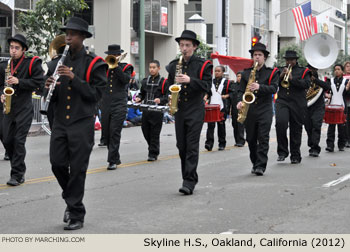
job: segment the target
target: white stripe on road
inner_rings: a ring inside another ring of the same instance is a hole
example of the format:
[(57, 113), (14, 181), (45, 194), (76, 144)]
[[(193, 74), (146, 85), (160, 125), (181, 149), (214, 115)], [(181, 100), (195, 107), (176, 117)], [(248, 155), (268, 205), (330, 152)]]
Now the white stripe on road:
[(340, 179), (334, 180), (332, 181), (323, 185), (323, 187), (329, 187), (337, 185), (345, 181), (350, 179), (350, 173), (344, 176), (339, 178)]

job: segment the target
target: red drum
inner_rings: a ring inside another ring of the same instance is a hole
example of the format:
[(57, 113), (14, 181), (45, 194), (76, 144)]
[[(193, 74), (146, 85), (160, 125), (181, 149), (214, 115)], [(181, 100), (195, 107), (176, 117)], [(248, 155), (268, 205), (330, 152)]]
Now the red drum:
[(325, 107), (325, 111), (324, 122), (328, 124), (342, 124), (346, 122), (346, 118), (344, 112), (344, 107), (340, 105), (326, 105)]
[(214, 104), (205, 104), (205, 117), (204, 122), (218, 122), (223, 120), (224, 115), (221, 111), (220, 113), (220, 105)]

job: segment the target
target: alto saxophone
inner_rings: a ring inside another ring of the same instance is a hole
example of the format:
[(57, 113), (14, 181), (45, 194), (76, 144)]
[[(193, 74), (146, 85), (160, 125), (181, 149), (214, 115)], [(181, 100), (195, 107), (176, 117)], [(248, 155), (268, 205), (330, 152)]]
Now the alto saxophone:
[(243, 124), (247, 116), (248, 111), (249, 109), (249, 105), (255, 101), (255, 97), (254, 93), (250, 91), (250, 87), (252, 83), (256, 82), (256, 72), (258, 64), (258, 62), (256, 62), (255, 61), (254, 66), (250, 74), (248, 82), (246, 86), (245, 93), (243, 94), (242, 101), (242, 106), (240, 110), (239, 111), (237, 121)]
[[(179, 83), (175, 83), (169, 87), (169, 91), (171, 92), (170, 102), (169, 103), (170, 106), (169, 110), (170, 114), (174, 115), (178, 110), (178, 106), (179, 94), (181, 90), (181, 84)], [(181, 55), (178, 62), (176, 66), (176, 72), (175, 77), (181, 74), (182, 74), (182, 62), (183, 56)]]
[(7, 67), (5, 71), (5, 78), (4, 83), (5, 88), (4, 88), (3, 92), (5, 96), (5, 100), (3, 104), (3, 113), (5, 114), (9, 114), (11, 110), (12, 95), (14, 94), (14, 90), (11, 84), (8, 83), (8, 79), (11, 75), (10, 65), (11, 63), (12, 58), (11, 57), (8, 61), (8, 63)]

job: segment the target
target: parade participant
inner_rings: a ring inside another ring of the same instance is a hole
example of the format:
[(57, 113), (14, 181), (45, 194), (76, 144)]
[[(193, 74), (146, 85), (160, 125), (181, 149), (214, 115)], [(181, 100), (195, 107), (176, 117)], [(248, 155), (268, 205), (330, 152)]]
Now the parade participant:
[[(205, 97), (209, 104), (216, 104), (220, 105), (220, 112), (224, 113), (224, 117), (222, 121), (217, 122), (218, 130), (218, 134), (219, 146), (218, 150), (221, 151), (225, 149), (226, 145), (226, 127), (225, 123), (226, 121), (226, 117), (229, 112), (230, 106), (230, 94), (232, 91), (230, 88), (230, 81), (223, 77), (225, 69), (222, 65), (215, 67), (215, 78), (213, 78), (211, 88), (208, 93)], [(214, 141), (214, 136), (215, 122), (208, 122), (208, 126), (206, 136), (205, 148), (209, 151), (211, 151), (213, 147)]]
[[(44, 84), (43, 74), (43, 70), (41, 66), (41, 60), (38, 56), (32, 57), (26, 57), (25, 53), (28, 49), (26, 39), (22, 34), (17, 34), (7, 40), (10, 48), (11, 60), (1, 62), (0, 67), (0, 80), (1, 102), (5, 103), (5, 97), (2, 92), (5, 86), (13, 87), (14, 92), (11, 99), (10, 109), (9, 113), (5, 113), (3, 119), (3, 142), (11, 163), (11, 177), (7, 184), (11, 186), (17, 186), (25, 182), (25, 178), (26, 166), (25, 161), (26, 151), (25, 144), (28, 133), (30, 129), (34, 114), (33, 111), (32, 92), (40, 90)], [(4, 80), (7, 74), (8, 79)]]
[[(86, 38), (90, 38), (92, 35), (88, 30), (88, 23), (83, 19), (73, 16), (61, 30), (66, 33), (65, 43), (70, 46), (67, 56), (63, 61), (58, 61), (63, 64), (58, 67), (57, 73), (60, 77), (57, 82), (51, 100), (54, 104), (54, 119), (50, 143), (50, 161), (52, 166), (52, 170), (58, 181), (63, 191), (62, 196), (67, 205), (64, 215), (63, 221), (69, 224), (63, 228), (66, 230), (75, 230), (83, 227), (84, 219), (86, 212), (83, 202), (86, 174), (90, 156), (94, 143), (94, 131), (96, 104), (101, 97), (107, 82), (106, 77), (107, 66), (103, 61), (103, 59), (90, 52), (86, 51), (83, 42)], [(52, 75), (46, 80), (45, 87), (48, 88), (56, 82)]]
[[(177, 146), (181, 161), (181, 166), (183, 182), (182, 186), (178, 191), (184, 194), (188, 195), (192, 194), (195, 187), (198, 182), (197, 165), (198, 167), (200, 134), (204, 121), (204, 116), (205, 112), (203, 99), (211, 84), (211, 76), (212, 66), (210, 62), (196, 56), (193, 54), (201, 42), (197, 39), (197, 34), (189, 30), (184, 30), (181, 35), (175, 39), (179, 45), (183, 61), (176, 59), (170, 62), (167, 68), (169, 74), (168, 81), (169, 85), (176, 83), (181, 83), (180, 98), (178, 102), (178, 110), (175, 114), (175, 125)], [(183, 74), (176, 75), (177, 64)]]
[[(154, 60), (149, 63), (149, 76), (143, 79), (141, 83), (141, 91), (135, 100), (138, 103), (144, 100), (144, 104), (155, 105), (166, 105), (168, 100), (167, 93), (168, 88), (166, 84), (166, 80), (159, 75), (160, 68), (160, 64), (158, 60)], [(148, 161), (156, 161), (158, 157), (160, 150), (160, 133), (162, 128), (163, 120), (163, 112), (144, 110), (142, 114), (142, 124), (141, 126), (144, 137), (146, 139), (148, 146)]]
[(241, 111), (243, 104), (242, 97), (246, 90), (248, 84), (248, 90), (254, 93), (255, 97), (255, 101), (251, 104), (250, 104), (246, 119), (244, 123), (246, 131), (246, 139), (250, 152), (250, 159), (253, 165), (251, 173), (261, 177), (266, 170), (268, 158), (269, 142), (269, 135), (271, 127), (273, 114), (272, 109), (272, 102), (271, 95), (276, 92), (278, 84), (278, 76), (279, 76), (277, 68), (274, 69), (266, 67), (265, 63), (269, 53), (266, 49), (265, 45), (261, 43), (256, 43), (249, 51), (254, 62), (254, 65), (257, 61), (257, 66), (255, 70), (255, 79), (253, 83), (248, 83), (251, 77), (251, 73), (254, 69), (250, 68), (243, 71), (238, 94), (239, 101), (236, 108)]
[(231, 109), (232, 123), (234, 139), (235, 139), (235, 146), (239, 147), (243, 147), (245, 143), (244, 132), (244, 125), (241, 123), (237, 121), (238, 115), (237, 105), (238, 101), (237, 99), (239, 87), (240, 87), (240, 83), (242, 75), (242, 72), (238, 72), (236, 75), (236, 82), (232, 83), (231, 87), (232, 91), (230, 94), (231, 104), (232, 104)]
[[(336, 64), (334, 67), (334, 78), (331, 78), (331, 87), (330, 92), (325, 96), (330, 100), (329, 105), (341, 105), (344, 109), (345, 117), (347, 112), (346, 102), (345, 98), (346, 94), (349, 94), (350, 83), (348, 79), (343, 78), (343, 66), (340, 64)], [(338, 145), (339, 151), (343, 151), (346, 143), (346, 133), (345, 122), (341, 124), (329, 124), (327, 132), (327, 137), (326, 142), (327, 144), (326, 151), (330, 152), (334, 152), (335, 132), (336, 125), (338, 129)]]
[[(346, 145), (344, 145), (348, 148), (350, 148), (350, 95), (348, 94), (347, 93), (345, 97), (346, 101), (347, 112), (346, 115)], [(347, 79), (350, 79), (350, 61), (348, 61), (344, 63), (344, 75), (343, 77)]]
[(280, 84), (277, 96), (276, 105), (276, 119), (277, 145), (278, 161), (284, 161), (289, 154), (287, 133), (288, 125), (290, 135), (289, 139), (290, 143), (290, 159), (292, 164), (296, 164), (300, 163), (302, 159), (300, 151), (302, 133), (302, 129), (307, 109), (307, 102), (305, 92), (310, 86), (310, 71), (306, 68), (299, 66), (297, 62), (298, 57), (296, 52), (291, 50), (287, 50), (284, 57), (286, 61), (286, 65), (289, 66), (289, 71), (287, 67), (281, 68), (280, 80)]
[(4, 157), (3, 159), (7, 161), (10, 160), (10, 159), (3, 143), (3, 134), (2, 130), (3, 131), (2, 127), (4, 126), (2, 126), (3, 122), (2, 124), (3, 120), (3, 112), (2, 114), (3, 108), (1, 101), (0, 104), (0, 142), (3, 144), (5, 152)]
[[(133, 71), (133, 65), (119, 62), (116, 66), (110, 66), (108, 73), (108, 82), (106, 91), (103, 94), (102, 99), (101, 116), (102, 134), (105, 138), (104, 140), (108, 149), (108, 155), (107, 162), (109, 163), (107, 167), (108, 170), (113, 170), (117, 169), (117, 165), (121, 164), (119, 151), (120, 145), (121, 133), (124, 121), (126, 120), (127, 111), (128, 89), (130, 78)], [(120, 57), (124, 50), (120, 49), (120, 45), (114, 44), (108, 46), (108, 50), (104, 53), (116, 57)]]
[[(308, 66), (311, 72), (311, 84), (310, 88), (307, 93), (307, 97), (309, 105), (307, 109), (307, 112), (305, 120), (305, 127), (308, 137), (309, 155), (314, 157), (318, 157), (322, 147), (319, 146), (321, 134), (321, 129), (325, 112), (324, 92), (330, 89), (330, 82), (325, 82), (319, 79), (318, 74), (318, 69), (309, 65)], [(323, 88), (322, 92), (320, 88)], [(313, 104), (310, 104), (312, 100)], [(320, 94), (317, 92), (321, 92)]]

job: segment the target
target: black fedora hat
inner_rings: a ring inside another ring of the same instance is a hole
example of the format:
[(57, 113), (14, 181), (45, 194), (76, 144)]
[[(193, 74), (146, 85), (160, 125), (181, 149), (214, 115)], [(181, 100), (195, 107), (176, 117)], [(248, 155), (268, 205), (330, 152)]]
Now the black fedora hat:
[(287, 50), (285, 53), (284, 58), (297, 59), (299, 58), (297, 55), (296, 51), (292, 50)]
[(60, 30), (66, 32), (67, 29), (79, 31), (83, 32), (86, 36), (88, 38), (92, 37), (92, 35), (88, 30), (89, 25), (88, 24), (86, 21), (78, 17), (71, 17), (68, 21), (66, 25), (66, 26), (60, 28)]
[(251, 56), (254, 52), (255, 51), (262, 51), (264, 54), (266, 58), (270, 53), (270, 52), (266, 50), (266, 46), (264, 44), (260, 43), (256, 43), (249, 51), (251, 54)]
[(181, 39), (190, 40), (194, 41), (194, 42), (197, 46), (201, 43), (200, 42), (197, 38), (197, 37), (196, 33), (190, 30), (184, 30), (181, 35), (180, 37), (175, 38), (175, 40), (179, 43)]
[(110, 55), (120, 54), (124, 52), (125, 51), (121, 49), (120, 46), (121, 45), (113, 44), (112, 45), (108, 45), (108, 50), (104, 52), (107, 54)]
[(12, 38), (11, 36), (8, 40), (9, 45), (11, 41), (15, 41), (20, 43), (23, 47), (23, 49), (24, 47), (27, 51), (28, 47), (26, 43), (26, 38), (21, 34), (18, 34), (14, 35)]

